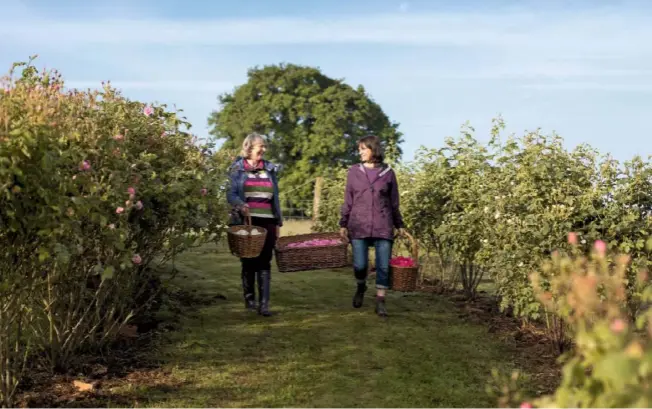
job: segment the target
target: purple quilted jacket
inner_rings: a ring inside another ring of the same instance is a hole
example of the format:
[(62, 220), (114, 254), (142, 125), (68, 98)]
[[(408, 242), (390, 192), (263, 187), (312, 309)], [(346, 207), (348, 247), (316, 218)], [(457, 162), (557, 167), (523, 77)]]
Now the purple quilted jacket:
[(394, 235), (393, 229), (403, 228), (404, 225), (399, 207), (399, 195), (396, 175), (389, 165), (384, 165), (375, 179), (369, 180), (364, 165), (360, 164), (351, 167), (348, 172), (345, 193), (345, 200), (341, 210), (340, 227), (347, 228), (351, 239), (374, 238), (393, 239)]

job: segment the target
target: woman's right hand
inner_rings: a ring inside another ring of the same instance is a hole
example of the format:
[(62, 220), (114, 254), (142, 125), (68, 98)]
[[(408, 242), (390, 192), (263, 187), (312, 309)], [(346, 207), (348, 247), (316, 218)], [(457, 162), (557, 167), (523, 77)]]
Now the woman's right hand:
[(249, 206), (246, 204), (245, 204), (240, 207), (240, 211), (243, 216), (249, 216)]
[(340, 235), (344, 240), (348, 242), (349, 241), (348, 232), (347, 228), (340, 228)]

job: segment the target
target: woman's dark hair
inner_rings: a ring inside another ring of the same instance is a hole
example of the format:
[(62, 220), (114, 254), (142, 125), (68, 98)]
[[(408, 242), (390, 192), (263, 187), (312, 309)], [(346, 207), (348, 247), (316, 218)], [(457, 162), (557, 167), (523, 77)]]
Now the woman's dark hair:
[(371, 150), (372, 154), (372, 158), (371, 160), (375, 163), (383, 163), (384, 159), (384, 155), (383, 150), (380, 139), (374, 135), (368, 135), (358, 140), (358, 146), (362, 145)]

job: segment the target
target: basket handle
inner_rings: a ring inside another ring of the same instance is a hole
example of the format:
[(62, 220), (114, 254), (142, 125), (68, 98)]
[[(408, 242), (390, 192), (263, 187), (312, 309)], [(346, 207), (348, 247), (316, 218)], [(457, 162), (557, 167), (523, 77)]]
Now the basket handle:
[(246, 214), (245, 217), (245, 225), (248, 226), (252, 226), (252, 221), (251, 216), (250, 214)]
[[(412, 250), (411, 254), (414, 261), (418, 264), (418, 243), (411, 234), (404, 230), (403, 236), (407, 238), (410, 242)], [(400, 237), (402, 236), (398, 234), (394, 237)]]

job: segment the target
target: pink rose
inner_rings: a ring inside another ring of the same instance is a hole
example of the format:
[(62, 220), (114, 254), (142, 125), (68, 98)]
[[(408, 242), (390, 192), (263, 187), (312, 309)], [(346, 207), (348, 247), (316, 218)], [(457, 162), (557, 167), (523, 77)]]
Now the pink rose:
[(576, 245), (578, 241), (578, 237), (576, 233), (574, 232), (569, 232), (568, 235), (568, 243), (572, 245)]
[(129, 187), (127, 191), (129, 195), (130, 199), (133, 199), (136, 193), (136, 192), (135, 188), (131, 187)]
[(531, 409), (532, 407), (532, 405), (528, 402), (523, 402), (520, 406), (521, 409)]
[(606, 252), (607, 246), (605, 242), (601, 240), (597, 240), (596, 242), (595, 240), (594, 247), (596, 251), (597, 251), (600, 256), (604, 256)]
[(401, 267), (414, 267), (416, 264), (414, 260), (412, 258), (408, 257), (400, 256), (399, 256), (392, 258), (390, 261), (390, 266)]
[(124, 212), (124, 208), (122, 207), (117, 207), (116, 210), (116, 214), (122, 214)]
[(202, 196), (206, 196), (207, 194), (207, 190), (206, 188), (202, 188), (201, 191), (200, 190)]
[(137, 254), (135, 254), (132, 258), (132, 262), (137, 265), (141, 264), (142, 260), (141, 256)]
[(618, 318), (613, 321), (610, 325), (610, 330), (615, 333), (618, 334), (624, 332), (627, 327), (627, 325), (623, 319)]
[(145, 107), (143, 111), (144, 115), (149, 116), (151, 116), (153, 113), (154, 112), (152, 107), (148, 105), (148, 106)]
[(114, 136), (113, 139), (117, 141), (122, 141), (124, 139), (124, 135), (120, 134), (118, 134)]
[(142, 210), (144, 206), (143, 205), (141, 201), (138, 201), (135, 205), (135, 206), (138, 210)]
[(87, 171), (91, 169), (90, 161), (84, 160), (81, 164), (79, 168), (83, 171)]

